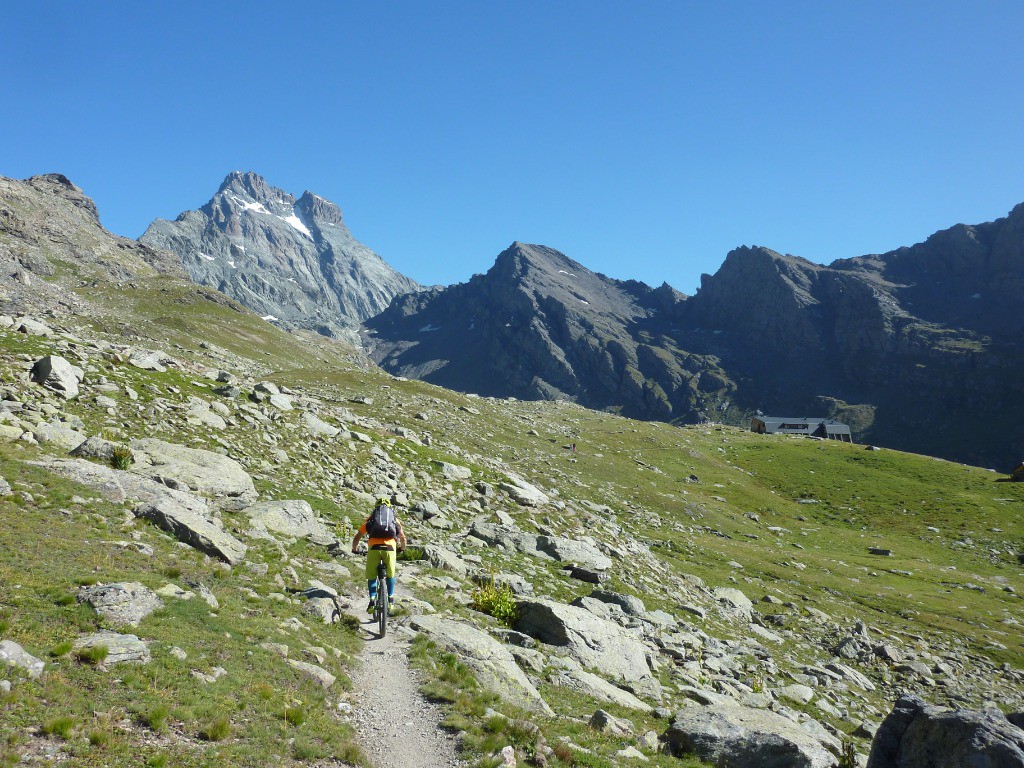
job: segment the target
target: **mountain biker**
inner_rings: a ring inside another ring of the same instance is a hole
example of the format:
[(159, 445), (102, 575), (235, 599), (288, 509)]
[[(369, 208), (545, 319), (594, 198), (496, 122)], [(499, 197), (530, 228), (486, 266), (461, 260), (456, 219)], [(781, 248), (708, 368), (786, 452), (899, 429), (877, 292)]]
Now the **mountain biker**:
[[(378, 562), (385, 562), (387, 588), (390, 607), (394, 607), (394, 592), (396, 581), (396, 545), (398, 553), (405, 550), (407, 541), (402, 524), (395, 515), (394, 520), (397, 531), (397, 536), (378, 535), (367, 531), (367, 526), (375, 516), (372, 512), (358, 530), (352, 542), (351, 551), (356, 555), (359, 542), (364, 536), (368, 536), (368, 548), (365, 575), (368, 583), (369, 601), (367, 612), (373, 614), (377, 588), (376, 574)], [(380, 497), (374, 511), (381, 506), (391, 508), (391, 501), (385, 497)]]

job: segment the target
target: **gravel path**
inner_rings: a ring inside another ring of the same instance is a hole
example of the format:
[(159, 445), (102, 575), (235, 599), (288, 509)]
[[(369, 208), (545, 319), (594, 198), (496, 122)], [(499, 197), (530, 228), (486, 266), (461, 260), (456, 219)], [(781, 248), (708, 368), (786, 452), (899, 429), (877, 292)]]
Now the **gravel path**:
[(353, 707), (350, 718), (359, 736), (359, 742), (375, 768), (461, 768), (466, 764), (458, 759), (454, 738), (439, 727), (443, 716), (438, 707), (427, 701), (418, 691), (420, 674), (409, 666), (406, 653), (408, 644), (399, 628), (389, 624), (387, 637), (380, 639), (376, 635), (377, 626), (367, 614), (358, 612), (365, 608), (365, 598), (352, 598), (350, 612), (362, 621), (360, 632), (366, 642), (360, 657), (361, 664), (352, 674), (354, 686)]

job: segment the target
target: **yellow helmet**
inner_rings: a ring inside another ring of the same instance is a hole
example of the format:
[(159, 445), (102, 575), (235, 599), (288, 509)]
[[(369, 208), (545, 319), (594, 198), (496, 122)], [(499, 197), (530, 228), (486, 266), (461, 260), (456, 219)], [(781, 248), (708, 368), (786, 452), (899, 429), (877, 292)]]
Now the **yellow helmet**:
[(378, 498), (377, 503), (379, 505), (387, 506), (391, 506), (391, 502), (389, 498), (382, 496)]

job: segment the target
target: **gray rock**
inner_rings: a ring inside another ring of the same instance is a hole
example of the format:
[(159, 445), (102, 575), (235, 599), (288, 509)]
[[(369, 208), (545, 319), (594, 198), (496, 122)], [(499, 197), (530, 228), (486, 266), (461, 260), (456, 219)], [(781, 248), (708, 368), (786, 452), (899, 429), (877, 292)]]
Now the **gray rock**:
[(875, 736), (867, 764), (868, 768), (1020, 768), (1024, 765), (1024, 730), (1010, 722), (1003, 713), (995, 709), (978, 711), (964, 710), (952, 711), (929, 705), (914, 696), (903, 696), (896, 703), (892, 712), (884, 719)]
[(72, 452), (86, 441), (86, 435), (63, 424), (58, 422), (53, 424), (44, 423), (34, 426), (31, 431), (38, 443), (48, 445), (52, 448), (58, 448), (66, 452)]
[(514, 628), (548, 644), (565, 648), (583, 666), (592, 668), (611, 678), (633, 683), (652, 677), (642, 642), (622, 629), (618, 624), (599, 618), (585, 609), (540, 598), (525, 598), (517, 601), (520, 614)]
[(627, 736), (633, 734), (635, 727), (632, 723), (623, 718), (618, 718), (601, 709), (597, 709), (590, 718), (589, 722), (589, 726), (598, 731), (607, 735), (618, 736)]
[(264, 501), (245, 509), (242, 513), (248, 516), (251, 524), (255, 529), (284, 535), (289, 537), (308, 540), (315, 544), (327, 546), (335, 542), (336, 538), (318, 519), (310, 504), (306, 500)]
[(59, 459), (51, 457), (42, 457), (31, 463), (92, 488), (108, 500), (119, 504), (132, 500), (154, 503), (169, 498), (199, 516), (207, 518), (211, 511), (204, 500), (189, 493), (173, 489), (153, 480), (82, 459)]
[(9, 496), (13, 494), (13, 490), (7, 481), (0, 475), (0, 497)]
[(158, 481), (170, 487), (193, 492), (209, 497), (226, 497), (234, 502), (234, 508), (250, 504), (256, 500), (257, 494), (252, 479), (238, 462), (214, 452), (200, 449), (191, 448), (150, 438), (131, 441), (130, 447), (136, 460), (129, 471)]
[(223, 560), (233, 565), (242, 562), (247, 550), (247, 546), (230, 534), (217, 527), (207, 518), (187, 508), (171, 497), (166, 497), (157, 501), (140, 504), (134, 510), (135, 515), (151, 521), (170, 533), (180, 540), (205, 553)]
[(97, 436), (88, 437), (88, 438), (70, 451), (70, 455), (80, 458), (93, 458), (108, 461), (112, 458), (114, 450), (119, 444), (115, 442), (107, 440)]
[(803, 705), (808, 704), (814, 697), (814, 690), (808, 686), (800, 684), (795, 684), (773, 689), (773, 692), (777, 698)]
[(724, 696), (708, 694), (715, 702), (711, 704), (690, 706), (676, 712), (671, 725), (661, 738), (668, 753), (679, 756), (692, 754), (716, 766), (756, 766), (760, 768), (833, 768), (837, 760), (811, 734), (794, 722), (774, 712), (745, 707)]
[(714, 596), (723, 612), (729, 616), (750, 621), (753, 609), (753, 602), (739, 590), (731, 587), (719, 587), (714, 590)]
[(453, 480), (468, 480), (472, 473), (470, 469), (466, 467), (449, 463), (444, 461), (435, 460), (434, 464), (445, 478)]
[(517, 475), (508, 472), (508, 482), (499, 483), (499, 488), (513, 498), (516, 503), (522, 506), (538, 507), (550, 503), (549, 497), (537, 488)]
[(293, 410), (292, 400), (288, 395), (282, 394), (274, 394), (269, 396), (268, 401), (273, 407), (283, 411), (289, 411)]
[(166, 371), (166, 365), (173, 360), (157, 350), (135, 350), (130, 354), (127, 362), (134, 367), (144, 370), (150, 370), (158, 372), (162, 372)]
[(48, 337), (53, 335), (53, 330), (43, 323), (34, 319), (27, 317), (21, 317), (16, 320), (13, 325), (16, 332), (22, 333), (28, 335)]
[(16, 642), (4, 639), (0, 644), (0, 662), (22, 669), (32, 678), (39, 678), (44, 671), (45, 663), (27, 652)]
[(559, 562), (571, 563), (592, 571), (608, 571), (612, 565), (612, 560), (601, 552), (593, 543), (552, 536), (538, 536), (536, 540), (537, 549), (547, 554)]
[(79, 390), (79, 384), (84, 378), (84, 373), (81, 368), (74, 366), (62, 357), (51, 355), (37, 360), (30, 371), (30, 377), (32, 381), (52, 390), (68, 401), (78, 396)]
[(463, 662), (473, 670), (478, 681), (486, 688), (500, 694), (502, 698), (512, 704), (534, 712), (553, 714), (507, 648), (490, 635), (464, 623), (435, 616), (417, 616), (410, 623), (411, 627), (428, 635), (443, 648), (457, 654)]
[(582, 668), (578, 662), (570, 658), (555, 658), (548, 661), (556, 669), (549, 677), (551, 684), (571, 689), (597, 700), (644, 712), (652, 712), (651, 706), (633, 694)]
[(444, 548), (432, 545), (427, 545), (423, 547), (424, 559), (428, 563), (433, 567), (452, 572), (460, 576), (467, 576), (469, 569), (465, 562), (457, 555), (449, 550)]
[(307, 430), (315, 436), (332, 438), (337, 436), (341, 430), (325, 422), (309, 411), (304, 411), (301, 415), (300, 419)]
[(138, 582), (119, 582), (110, 584), (82, 588), (77, 597), (78, 601), (92, 606), (96, 612), (117, 626), (126, 625), (136, 627), (142, 619), (164, 605), (155, 593)]
[(337, 679), (334, 675), (322, 667), (310, 663), (289, 659), (285, 659), (287, 664), (315, 682), (325, 689), (330, 688)]
[(646, 612), (646, 607), (641, 599), (634, 596), (603, 590), (595, 590), (590, 593), (589, 597), (603, 602), (619, 606), (627, 615), (638, 617), (643, 616)]
[(107, 631), (102, 631), (97, 633), (82, 637), (75, 641), (73, 647), (78, 650), (100, 646), (106, 646), (108, 650), (107, 658), (103, 661), (103, 665), (112, 665), (122, 663), (148, 663), (151, 659), (151, 655), (146, 643), (136, 636), (131, 634), (123, 634)]

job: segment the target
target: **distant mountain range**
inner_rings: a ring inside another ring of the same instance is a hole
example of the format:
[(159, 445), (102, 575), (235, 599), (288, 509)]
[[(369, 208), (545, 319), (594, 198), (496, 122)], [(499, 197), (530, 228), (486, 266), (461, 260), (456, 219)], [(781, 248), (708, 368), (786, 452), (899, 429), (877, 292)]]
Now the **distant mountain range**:
[(283, 327), (310, 329), (329, 336), (349, 334), (355, 325), (385, 309), (395, 295), (419, 290), (420, 285), (396, 271), (349, 233), (338, 205), (307, 191), (299, 198), (272, 186), (256, 173), (230, 173), (213, 198), (200, 209), (183, 212), (174, 222), (156, 219), (139, 240), (152, 247), (176, 252), (192, 280), (222, 292)]
[(386, 370), (462, 391), (522, 398), (560, 398), (638, 418), (685, 422), (717, 420), (743, 424), (756, 411), (785, 416), (830, 416), (850, 423), (858, 440), (1001, 468), (1024, 458), (1024, 408), (1019, 393), (1024, 367), (1020, 336), (1024, 319), (1024, 204), (996, 222), (948, 228), (909, 248), (822, 265), (760, 247), (742, 247), (730, 252), (716, 275), (703, 275), (699, 291), (691, 298), (669, 287), (610, 279), (546, 246), (512, 243), (486, 273), (454, 286), (425, 289), (396, 271), (351, 236), (336, 205), (306, 191), (298, 200), (255, 174), (235, 172), (202, 209), (182, 213), (175, 222), (156, 220), (137, 243), (103, 231), (92, 201), (62, 175), (39, 176), (23, 182), (0, 178), (0, 265), (15, 279), (5, 282), (9, 307), (42, 299), (72, 308), (81, 292), (50, 294), (69, 279), (124, 282), (143, 274), (187, 274), (194, 281), (224, 293), (284, 328), (309, 329), (328, 336), (360, 337), (367, 353)]

